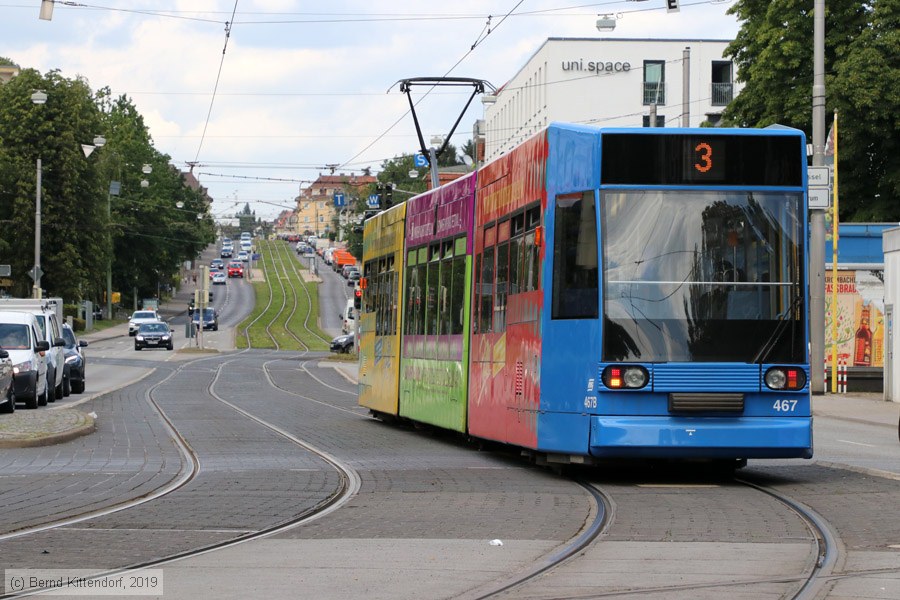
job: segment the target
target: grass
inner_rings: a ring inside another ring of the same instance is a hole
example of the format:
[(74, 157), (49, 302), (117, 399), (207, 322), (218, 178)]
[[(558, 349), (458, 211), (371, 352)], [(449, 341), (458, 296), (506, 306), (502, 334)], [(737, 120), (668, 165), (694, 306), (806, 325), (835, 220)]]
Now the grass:
[[(254, 348), (275, 349), (274, 338), (282, 350), (302, 350), (323, 351), (328, 349), (328, 343), (321, 338), (328, 338), (317, 327), (319, 312), (317, 283), (303, 281), (298, 272), (307, 268), (295, 259), (289, 246), (284, 241), (259, 241), (260, 262), (258, 266), (264, 273), (265, 282), (252, 282), (256, 299), (255, 309), (238, 327), (236, 345), (240, 348), (247, 348), (247, 335), (250, 339), (250, 346)], [(286, 270), (276, 263), (276, 256), (288, 264)], [(309, 314), (308, 326), (312, 331), (307, 330), (303, 324)], [(301, 291), (304, 286), (310, 296)], [(292, 316), (295, 301), (297, 306)], [(294, 264), (298, 270), (291, 268)]]

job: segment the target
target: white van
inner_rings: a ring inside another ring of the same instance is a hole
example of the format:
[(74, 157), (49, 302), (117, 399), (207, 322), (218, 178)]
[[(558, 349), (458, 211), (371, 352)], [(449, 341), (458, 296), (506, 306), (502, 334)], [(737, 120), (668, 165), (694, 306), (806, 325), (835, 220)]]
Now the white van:
[(65, 341), (62, 336), (61, 324), (62, 312), (62, 300), (57, 298), (43, 299), (24, 299), (9, 298), (0, 300), (0, 310), (10, 310), (30, 312), (35, 316), (39, 329), (40, 338), (50, 344), (47, 353), (47, 378), (50, 390), (48, 396), (49, 402), (53, 402), (69, 394), (68, 379), (66, 372), (65, 353)]
[(7, 351), (13, 366), (13, 384), (15, 401), (24, 401), (28, 409), (35, 409), (40, 405), (46, 405), (51, 391), (48, 383), (46, 354), (50, 347), (49, 343), (43, 339), (35, 316), (29, 312), (4, 310), (0, 314), (0, 347)]
[(348, 298), (346, 305), (340, 314), (342, 321), (342, 332), (345, 334), (353, 333), (355, 331), (356, 323), (356, 311), (354, 307), (354, 298)]

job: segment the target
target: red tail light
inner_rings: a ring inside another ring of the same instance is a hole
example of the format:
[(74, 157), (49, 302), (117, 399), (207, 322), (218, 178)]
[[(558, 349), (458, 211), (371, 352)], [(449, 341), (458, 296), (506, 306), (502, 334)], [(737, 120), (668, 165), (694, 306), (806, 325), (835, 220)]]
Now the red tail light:
[(609, 377), (607, 387), (617, 389), (622, 387), (621, 369), (617, 368), (612, 368), (609, 373)]

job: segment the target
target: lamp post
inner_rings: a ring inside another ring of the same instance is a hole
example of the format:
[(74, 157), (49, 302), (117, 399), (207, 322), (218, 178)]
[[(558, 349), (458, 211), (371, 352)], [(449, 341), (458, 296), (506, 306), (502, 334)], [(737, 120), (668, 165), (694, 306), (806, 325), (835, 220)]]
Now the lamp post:
[[(36, 190), (35, 213), (34, 267), (31, 274), (34, 281), (33, 288), (33, 298), (37, 299), (41, 299), (42, 295), (41, 286), (41, 278), (42, 272), (40, 267), (41, 249), (41, 206), (42, 184), (42, 162), (40, 156), (36, 160)], [(32, 102), (37, 105), (43, 105), (47, 99), (47, 94), (42, 91), (35, 91), (31, 96)]]

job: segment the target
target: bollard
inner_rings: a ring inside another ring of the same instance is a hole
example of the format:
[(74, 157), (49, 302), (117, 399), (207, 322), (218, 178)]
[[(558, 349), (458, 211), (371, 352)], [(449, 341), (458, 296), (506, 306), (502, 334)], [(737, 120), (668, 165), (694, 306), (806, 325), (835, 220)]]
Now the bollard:
[(847, 393), (847, 358), (840, 358), (838, 364), (838, 393)]

